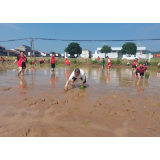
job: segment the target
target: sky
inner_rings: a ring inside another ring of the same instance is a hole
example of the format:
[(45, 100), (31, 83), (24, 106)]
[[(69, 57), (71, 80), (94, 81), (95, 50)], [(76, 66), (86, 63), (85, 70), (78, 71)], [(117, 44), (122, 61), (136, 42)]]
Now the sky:
[[(22, 38), (28, 38), (32, 37), (41, 38), (64, 39), (87, 40), (108, 40), (143, 39), (153, 39), (160, 38), (160, 23), (13, 23), (0, 23), (0, 41), (7, 40), (17, 39)], [(34, 40), (34, 46), (35, 50), (42, 52), (48, 52), (53, 51), (57, 53), (64, 53), (64, 49), (73, 41), (54, 41)], [(104, 45), (108, 45), (112, 47), (120, 47), (126, 42), (78, 42), (82, 48), (82, 50), (85, 49), (91, 50), (92, 54), (94, 54), (97, 47), (101, 47)], [(135, 43), (138, 47), (143, 46), (148, 50), (153, 51), (160, 51), (160, 41), (137, 41), (133, 43)], [(12, 49), (21, 45), (25, 45), (30, 46), (30, 40), (22, 40), (24, 41), (8, 42), (0, 42), (0, 45), (4, 46), (7, 49)]]

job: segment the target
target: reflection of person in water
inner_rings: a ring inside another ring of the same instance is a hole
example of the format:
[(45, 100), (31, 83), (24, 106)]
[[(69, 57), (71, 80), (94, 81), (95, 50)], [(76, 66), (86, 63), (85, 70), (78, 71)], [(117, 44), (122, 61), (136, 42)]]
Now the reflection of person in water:
[(135, 84), (135, 90), (138, 92), (143, 92), (144, 90), (143, 84), (143, 80), (139, 79), (136, 79)]
[(107, 71), (107, 76), (106, 83), (109, 83), (110, 79), (110, 73), (111, 72)]
[(55, 87), (55, 76), (54, 72), (52, 72), (50, 80), (50, 82), (53, 88)]
[(65, 74), (66, 79), (68, 80), (69, 76), (69, 72), (67, 67)]
[(24, 76), (20, 76), (19, 78), (18, 76), (19, 82), (19, 86), (20, 94), (26, 94), (26, 92), (23, 92), (27, 90), (27, 83), (24, 78)]

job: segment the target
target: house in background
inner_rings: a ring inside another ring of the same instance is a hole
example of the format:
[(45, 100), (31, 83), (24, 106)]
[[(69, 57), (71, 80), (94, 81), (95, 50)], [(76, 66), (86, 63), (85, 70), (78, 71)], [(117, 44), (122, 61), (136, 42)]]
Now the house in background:
[(50, 57), (50, 53), (41, 52), (41, 56), (46, 57)]
[(20, 52), (12, 49), (10, 50), (6, 50), (7, 56), (18, 56), (16, 55), (20, 54)]
[(30, 47), (25, 45), (20, 45), (20, 46), (15, 48), (16, 50), (25, 51), (26, 53), (30, 52)]
[(5, 47), (4, 47), (0, 45), (0, 56), (7, 56), (7, 54), (5, 50)]
[[(111, 53), (106, 53), (108, 54), (102, 53), (99, 51), (103, 48), (98, 47), (96, 51), (95, 49), (95, 54), (93, 54), (93, 58), (98, 58), (98, 56), (101, 58), (106, 58), (108, 56), (111, 58), (120, 58), (120, 60), (123, 56), (123, 53), (121, 51), (122, 47), (111, 47), (112, 51)], [(146, 47), (137, 47), (137, 49), (136, 56), (139, 57), (142, 52), (143, 55), (143, 51), (147, 50), (146, 49)]]
[(91, 58), (91, 51), (89, 50), (82, 50), (82, 54), (79, 55), (83, 58)]
[(33, 58), (35, 53), (35, 57), (41, 57), (41, 53), (39, 51), (35, 50), (33, 50), (32, 55), (33, 53)]

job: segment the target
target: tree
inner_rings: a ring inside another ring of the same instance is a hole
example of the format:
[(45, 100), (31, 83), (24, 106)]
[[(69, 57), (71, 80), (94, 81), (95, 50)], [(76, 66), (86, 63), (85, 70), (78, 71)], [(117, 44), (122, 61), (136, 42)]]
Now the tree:
[(112, 50), (110, 46), (106, 45), (104, 45), (101, 50), (100, 52), (103, 53), (110, 53)]
[(134, 54), (135, 56), (137, 49), (137, 45), (136, 47), (135, 43), (129, 42), (127, 43), (125, 43), (122, 47), (121, 52), (124, 54)]
[(74, 57), (74, 54), (77, 54), (77, 56), (82, 53), (82, 49), (78, 43), (73, 43), (75, 42), (71, 43), (70, 43), (67, 48), (66, 47), (64, 51), (70, 54), (70, 57)]

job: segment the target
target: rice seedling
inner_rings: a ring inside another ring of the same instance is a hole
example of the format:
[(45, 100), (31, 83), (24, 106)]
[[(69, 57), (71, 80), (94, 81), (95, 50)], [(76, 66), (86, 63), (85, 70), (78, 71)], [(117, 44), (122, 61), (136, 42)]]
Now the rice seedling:
[(124, 106), (127, 106), (125, 105), (127, 104), (123, 103)]
[(90, 109), (90, 114), (92, 114), (92, 111)]
[(71, 111), (73, 110), (69, 109), (69, 113), (73, 112)]
[(133, 133), (133, 130), (129, 129), (127, 130), (130, 131)]
[(84, 123), (86, 126), (90, 121), (89, 120), (85, 120)]
[(137, 112), (134, 110), (132, 110), (132, 113)]

